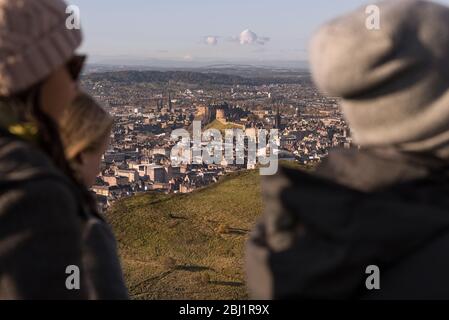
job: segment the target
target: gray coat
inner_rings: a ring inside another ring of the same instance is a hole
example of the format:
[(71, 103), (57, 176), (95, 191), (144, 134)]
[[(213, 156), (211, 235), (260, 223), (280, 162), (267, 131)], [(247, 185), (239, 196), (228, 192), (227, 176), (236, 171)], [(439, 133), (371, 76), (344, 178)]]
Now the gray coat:
[[(99, 216), (86, 210), (78, 190), (51, 162), (42, 152), (28, 143), (2, 132), (0, 136), (0, 299), (127, 299), (128, 295), (123, 278), (114, 237), (107, 223)], [(70, 285), (76, 284), (76, 272), (66, 268), (75, 265), (79, 270), (79, 289), (67, 289), (66, 282)]]

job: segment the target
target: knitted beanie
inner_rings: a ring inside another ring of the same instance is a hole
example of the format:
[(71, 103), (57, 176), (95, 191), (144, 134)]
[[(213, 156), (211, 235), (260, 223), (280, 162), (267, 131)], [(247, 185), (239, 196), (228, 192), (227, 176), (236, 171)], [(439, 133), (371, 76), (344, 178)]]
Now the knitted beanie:
[(344, 115), (352, 130), (354, 141), (363, 146), (385, 146), (398, 145), (408, 149), (417, 151), (437, 149), (449, 143), (449, 8), (429, 1), (403, 0), (389, 0), (378, 3), (380, 22), (379, 29), (368, 28), (366, 23), (370, 13), (366, 7), (332, 21), (319, 29), (312, 39), (310, 50), (311, 69), (315, 83), (324, 93), (341, 98), (341, 104)]
[(76, 29), (70, 30), (66, 27), (66, 21), (69, 16), (66, 12), (67, 5), (61, 0), (0, 0), (0, 96), (9, 96), (26, 89), (43, 80), (59, 67), (68, 61), (74, 53), (75, 49), (80, 45), (82, 37), (81, 31)]

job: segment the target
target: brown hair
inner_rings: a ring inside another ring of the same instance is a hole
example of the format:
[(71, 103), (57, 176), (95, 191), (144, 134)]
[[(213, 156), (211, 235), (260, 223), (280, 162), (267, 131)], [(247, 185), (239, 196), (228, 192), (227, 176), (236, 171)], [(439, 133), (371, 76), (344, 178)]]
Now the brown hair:
[(4, 96), (0, 97), (0, 104), (1, 108), (9, 111), (13, 118), (20, 122), (27, 123), (33, 123), (36, 127), (38, 133), (35, 143), (41, 149), (51, 158), (56, 166), (70, 178), (73, 178), (72, 171), (66, 159), (59, 131), (56, 123), (47, 115), (42, 111), (41, 104), (41, 92), (42, 82), (12, 96)]
[(95, 151), (100, 148), (111, 131), (113, 123), (112, 117), (92, 98), (88, 94), (81, 93), (75, 100), (65, 111), (62, 121), (61, 128), (61, 134), (65, 152), (66, 158), (71, 162), (84, 152)]

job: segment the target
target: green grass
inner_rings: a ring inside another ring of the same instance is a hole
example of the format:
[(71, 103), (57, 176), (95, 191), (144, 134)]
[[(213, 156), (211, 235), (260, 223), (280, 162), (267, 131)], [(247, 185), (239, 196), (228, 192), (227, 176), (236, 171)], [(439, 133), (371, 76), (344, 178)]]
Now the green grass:
[(117, 238), (125, 276), (132, 299), (247, 299), (243, 267), (244, 243), (257, 218), (262, 211), (262, 202), (260, 192), (260, 178), (258, 169), (234, 174), (224, 177), (218, 183), (190, 194), (180, 195), (169, 195), (154, 193), (148, 193), (119, 201), (107, 212), (107, 217), (113, 228)]
[(223, 134), (225, 129), (244, 129), (244, 126), (232, 123), (223, 123), (220, 121), (216, 119), (207, 125), (204, 130), (212, 129), (216, 129), (222, 131)]

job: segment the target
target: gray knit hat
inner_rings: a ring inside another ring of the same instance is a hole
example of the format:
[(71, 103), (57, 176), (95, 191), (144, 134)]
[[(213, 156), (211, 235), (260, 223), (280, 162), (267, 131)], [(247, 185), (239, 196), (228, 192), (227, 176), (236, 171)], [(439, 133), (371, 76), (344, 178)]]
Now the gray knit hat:
[(355, 142), (364, 146), (399, 145), (411, 150), (419, 151), (437, 149), (449, 143), (449, 8), (429, 1), (401, 0), (390, 0), (376, 4), (380, 10), (380, 30), (369, 30), (366, 26), (367, 14), (364, 8), (337, 19), (322, 27), (313, 38), (310, 49), (312, 74), (317, 85), (326, 94), (342, 98), (341, 105), (346, 118), (352, 130)]
[(54, 70), (68, 61), (82, 41), (81, 31), (76, 29), (70, 30), (66, 27), (66, 19), (70, 16), (66, 14), (67, 5), (61, 0), (0, 0), (0, 96), (9, 96), (28, 88), (49, 76)]

